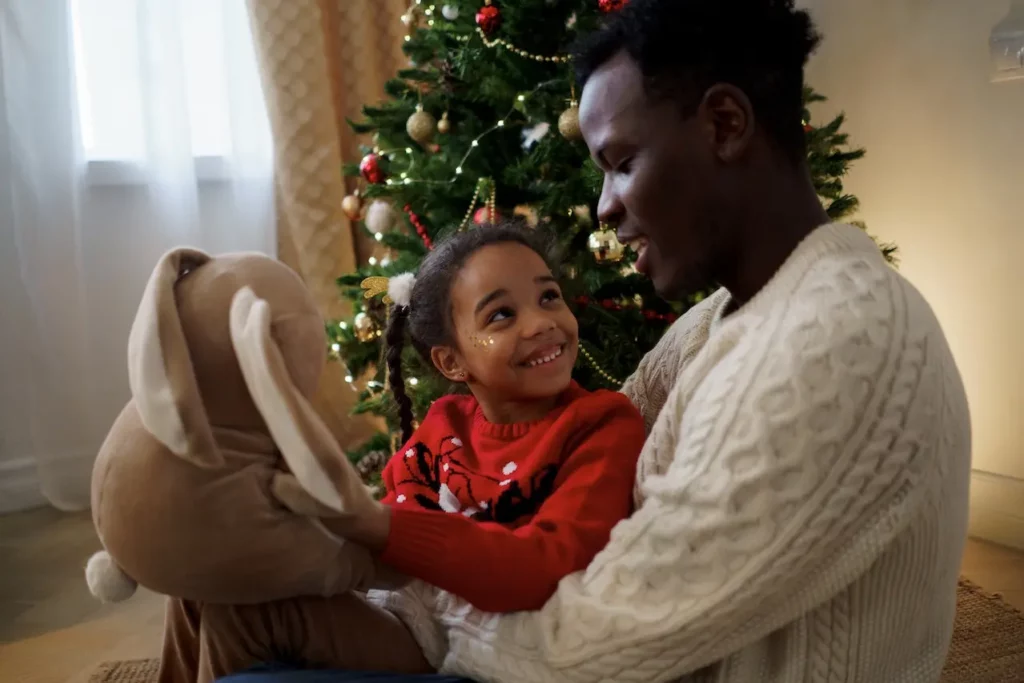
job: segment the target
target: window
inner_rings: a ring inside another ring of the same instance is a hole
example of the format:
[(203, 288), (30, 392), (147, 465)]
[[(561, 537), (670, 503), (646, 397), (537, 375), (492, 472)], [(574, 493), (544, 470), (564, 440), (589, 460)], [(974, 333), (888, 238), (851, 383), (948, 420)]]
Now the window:
[(112, 169), (122, 176), (130, 166), (145, 170), (162, 154), (179, 155), (187, 139), (199, 176), (217, 175), (217, 168), (232, 158), (232, 114), (252, 117), (252, 112), (238, 114), (240, 100), (249, 105), (252, 93), (241, 89), (260, 89), (244, 0), (71, 0), (73, 54), (81, 141), (90, 174), (106, 175)]

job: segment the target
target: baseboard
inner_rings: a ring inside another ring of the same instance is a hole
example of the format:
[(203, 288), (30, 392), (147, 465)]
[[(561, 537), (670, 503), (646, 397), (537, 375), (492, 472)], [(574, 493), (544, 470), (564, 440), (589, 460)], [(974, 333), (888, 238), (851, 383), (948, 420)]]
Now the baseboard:
[(1024, 479), (977, 470), (973, 470), (971, 476), (969, 531), (971, 536), (1014, 548), (1024, 549)]
[(31, 458), (25, 457), (8, 461), (0, 461), (0, 514), (21, 511), (41, 506), (46, 502), (41, 490), (35, 461)]
[(30, 456), (0, 460), (0, 514), (24, 511), (48, 504), (65, 511), (88, 509), (91, 472), (96, 453), (67, 453), (49, 458), (46, 464), (47, 484), (45, 492), (39, 474), (36, 459)]

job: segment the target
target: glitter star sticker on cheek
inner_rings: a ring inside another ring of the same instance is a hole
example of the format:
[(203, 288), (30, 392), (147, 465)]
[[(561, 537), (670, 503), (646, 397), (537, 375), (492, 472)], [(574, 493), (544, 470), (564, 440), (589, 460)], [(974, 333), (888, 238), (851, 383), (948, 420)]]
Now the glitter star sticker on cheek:
[(488, 348), (494, 346), (494, 340), (492, 336), (484, 337), (480, 337), (476, 335), (472, 335), (471, 338), (474, 348)]

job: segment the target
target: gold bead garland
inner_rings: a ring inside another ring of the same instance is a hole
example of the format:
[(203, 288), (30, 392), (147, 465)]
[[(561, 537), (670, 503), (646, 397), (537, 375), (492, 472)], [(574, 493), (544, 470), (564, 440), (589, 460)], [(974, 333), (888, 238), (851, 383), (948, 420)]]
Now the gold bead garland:
[[(477, 32), (485, 46), (492, 49), (499, 46), (521, 57), (539, 62), (556, 63), (566, 63), (570, 61), (570, 57), (565, 55), (539, 55), (528, 52), (501, 38), (488, 38), (486, 34), (482, 29), (478, 27)], [(458, 39), (463, 42), (467, 42), (471, 36), (459, 36)]]
[(488, 208), (489, 215), (492, 219), (495, 214), (496, 190), (496, 186), (491, 178), (487, 177), (480, 177), (478, 181), (469, 206), (463, 219), (459, 226), (458, 231), (461, 232), (467, 228), (471, 220), (478, 201), (482, 199), (487, 187), (490, 186), (491, 193), (485, 203)]
[(496, 183), (491, 182), (491, 191), (486, 203), (488, 211), (488, 221), (492, 223), (495, 222), (497, 214), (496, 211)]
[(622, 381), (612, 376), (599, 365), (593, 357), (586, 349), (582, 343), (580, 343), (578, 348), (590, 366), (604, 379), (611, 384), (618, 386), (622, 384)]

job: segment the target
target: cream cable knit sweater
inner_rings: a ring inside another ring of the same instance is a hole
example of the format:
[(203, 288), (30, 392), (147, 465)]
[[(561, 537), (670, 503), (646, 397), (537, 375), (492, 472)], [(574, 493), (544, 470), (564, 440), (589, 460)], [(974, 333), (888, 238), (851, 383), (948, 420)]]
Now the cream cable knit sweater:
[(921, 295), (882, 259), (875, 244), (857, 227), (830, 224), (808, 237), (763, 291), (740, 310), (721, 320), (729, 294), (720, 291), (676, 322), (623, 388), (644, 414), (650, 431), (638, 472), (637, 512), (614, 530), (611, 541), (586, 571), (565, 578), (542, 611), (501, 616), (481, 613), (457, 598), (421, 584), (378, 598), (407, 621), (429, 656), (443, 671), (499, 683), (714, 681), (734, 683), (861, 682), (937, 682), (952, 631), (956, 584), (966, 525), (970, 445), (968, 410), (960, 376), (938, 323)]

